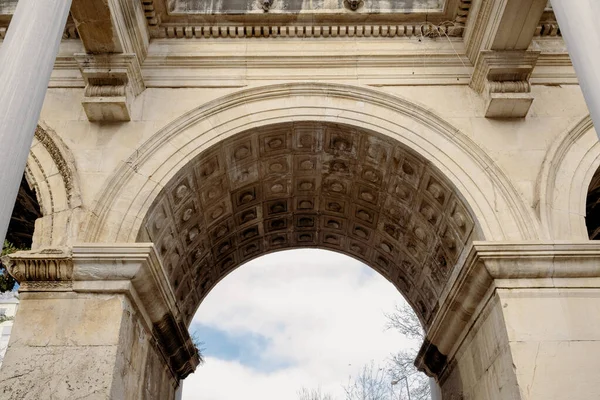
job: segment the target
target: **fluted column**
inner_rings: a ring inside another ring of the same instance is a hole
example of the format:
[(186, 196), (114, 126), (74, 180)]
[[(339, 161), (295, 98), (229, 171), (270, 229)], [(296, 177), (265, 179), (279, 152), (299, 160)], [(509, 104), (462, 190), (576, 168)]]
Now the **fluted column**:
[(4, 240), (36, 127), (70, 7), (72, 0), (19, 0), (4, 41), (0, 46), (0, 244)]
[[(565, 41), (591, 116), (596, 126), (600, 126), (600, 72), (597, 67), (600, 63), (600, 33), (597, 28), (597, 19), (600, 14), (600, 3), (596, 0), (552, 0), (552, 5), (561, 30), (562, 35)], [(600, 128), (596, 132), (600, 137)]]

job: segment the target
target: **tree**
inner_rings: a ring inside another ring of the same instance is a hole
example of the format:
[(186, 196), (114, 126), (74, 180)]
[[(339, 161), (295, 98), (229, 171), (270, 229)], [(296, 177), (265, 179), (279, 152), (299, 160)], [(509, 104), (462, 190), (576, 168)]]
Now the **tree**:
[[(16, 280), (11, 276), (0, 258), (0, 292), (12, 291), (16, 284)], [(17, 248), (9, 242), (5, 240), (4, 243), (1, 254), (3, 256), (13, 253), (21, 249)]]
[(348, 384), (344, 389), (346, 394), (346, 400), (392, 400), (393, 396), (393, 388), (391, 384), (389, 369), (382, 367), (376, 367), (372, 361), (370, 364), (365, 365), (356, 378), (350, 380)]
[[(375, 366), (373, 362), (364, 366), (356, 377), (350, 377), (348, 383), (344, 386), (345, 400), (402, 400), (410, 398), (412, 400), (431, 400), (431, 391), (429, 379), (425, 374), (417, 370), (414, 364), (417, 353), (416, 348), (403, 349), (392, 355), (388, 362), (383, 366)], [(414, 340), (422, 343), (424, 339), (424, 331), (418, 318), (410, 306), (405, 302), (396, 306), (394, 313), (386, 314), (388, 322), (385, 329), (395, 329), (409, 340)], [(323, 395), (319, 391), (303, 389), (299, 392), (299, 400), (333, 400), (331, 396)]]
[[(411, 400), (429, 400), (431, 397), (431, 391), (429, 379), (425, 374), (417, 370), (414, 364), (417, 354), (417, 350), (413, 348), (401, 350), (392, 356), (389, 364), (389, 368), (391, 379), (399, 385), (405, 380), (407, 388), (410, 392), (410, 396)], [(385, 315), (388, 320), (387, 329), (395, 329), (407, 338), (424, 342), (424, 332), (418, 318), (414, 312), (406, 302), (396, 306), (394, 313)]]
[(318, 389), (312, 389), (302, 388), (302, 389), (298, 391), (298, 400), (334, 400), (334, 399), (330, 394), (326, 394), (322, 393), (320, 388)]
[(201, 365), (205, 362), (204, 358), (203, 353), (205, 350), (204, 346), (205, 342), (201, 341), (200, 338), (198, 331), (194, 330), (196, 331), (191, 332), (190, 335), (192, 342), (196, 349), (197, 350)]

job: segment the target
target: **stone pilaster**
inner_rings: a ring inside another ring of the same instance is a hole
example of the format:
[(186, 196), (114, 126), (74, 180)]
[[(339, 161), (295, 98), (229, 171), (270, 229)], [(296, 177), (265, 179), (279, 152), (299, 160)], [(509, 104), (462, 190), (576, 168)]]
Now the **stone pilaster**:
[(71, 249), (46, 249), (35, 252), (20, 252), (10, 256), (9, 269), (21, 284), (20, 292), (21, 302), (15, 321), (8, 350), (0, 374), (0, 397), (9, 399), (40, 398), (78, 398), (93, 394), (103, 398), (136, 399), (173, 399), (180, 380), (195, 370), (200, 360), (179, 312), (172, 291), (151, 243), (114, 246), (92, 245), (75, 246)]
[[(438, 380), (445, 399), (468, 398), (541, 400), (551, 398), (588, 399), (600, 396), (597, 383), (600, 379), (600, 359), (589, 354), (600, 354), (600, 320), (597, 316), (600, 309), (600, 244), (593, 242), (569, 243), (497, 243), (475, 242), (461, 269), (445, 294), (445, 300), (430, 329), (416, 362), (417, 366)], [(564, 385), (567, 375), (571, 383)]]

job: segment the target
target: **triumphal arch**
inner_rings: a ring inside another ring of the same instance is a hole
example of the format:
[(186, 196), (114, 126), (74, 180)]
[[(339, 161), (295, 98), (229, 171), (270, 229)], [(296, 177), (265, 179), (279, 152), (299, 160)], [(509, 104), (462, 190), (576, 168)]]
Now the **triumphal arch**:
[(10, 255), (10, 273), (19, 281), (21, 302), (0, 374), (1, 399), (174, 399), (183, 379), (201, 362), (186, 327), (203, 299), (225, 275), (252, 258), (283, 249), (307, 247), (333, 250), (360, 259), (394, 284), (414, 308), (427, 333), (415, 364), (438, 382), (443, 399), (528, 400), (600, 398), (600, 246), (594, 239), (600, 238), (600, 146), (592, 121), (600, 112), (600, 82), (596, 72), (600, 43), (596, 23), (600, 7), (592, 1), (542, 0), (221, 0), (0, 0), (0, 185), (0, 231), (3, 236), (14, 208), (21, 218), (17, 234), (32, 236), (32, 249)]

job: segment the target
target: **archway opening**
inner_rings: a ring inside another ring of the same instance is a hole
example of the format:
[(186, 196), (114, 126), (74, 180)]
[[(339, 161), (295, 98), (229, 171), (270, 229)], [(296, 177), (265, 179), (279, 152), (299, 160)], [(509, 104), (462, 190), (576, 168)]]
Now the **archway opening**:
[(586, 202), (586, 222), (589, 238), (592, 240), (600, 240), (600, 167), (594, 175), (588, 189), (588, 192)]
[(7, 241), (17, 248), (23, 249), (27, 249), (31, 248), (35, 226), (35, 221), (42, 216), (41, 209), (34, 189), (30, 187), (24, 174), (21, 182), (11, 217), (6, 236)]
[(438, 306), (438, 300), (460, 255), (469, 241), (479, 236), (472, 214), (450, 181), (431, 163), (401, 143), (377, 133), (346, 125), (321, 122), (289, 122), (249, 130), (221, 141), (200, 154), (179, 170), (157, 197), (143, 221), (138, 240), (155, 242), (186, 323), (190, 323), (200, 303), (217, 283), (241, 264), (264, 254), (288, 248), (322, 248), (343, 253), (363, 261), (390, 281), (406, 297), (427, 329)]
[[(6, 236), (1, 248), (1, 254), (6, 255), (14, 252), (18, 250), (26, 250), (31, 248), (33, 240), (33, 236), (35, 228), (35, 221), (42, 216), (41, 209), (36, 196), (35, 190), (30, 187), (25, 174), (21, 182), (7, 231)], [(0, 259), (0, 292), (11, 292), (16, 286), (16, 281), (8, 272)], [(4, 353), (0, 349), (0, 353)]]
[[(409, 310), (413, 328), (419, 330), (421, 324), (392, 284), (360, 261), (335, 252), (311, 249), (298, 249), (277, 252), (254, 259), (231, 273), (212, 290), (198, 310), (190, 326), (191, 334), (203, 341), (203, 353), (206, 363), (183, 382), (183, 400), (239, 398), (290, 399), (308, 399), (303, 393), (319, 391), (322, 395), (315, 399), (356, 399), (370, 390), (377, 391), (380, 400), (404, 398), (410, 394), (413, 399), (428, 400), (429, 378), (410, 367), (413, 359), (407, 360), (406, 355), (414, 357), (423, 340), (406, 336), (394, 329), (386, 329), (397, 309)], [(354, 391), (354, 396), (348, 396), (346, 390)]]

